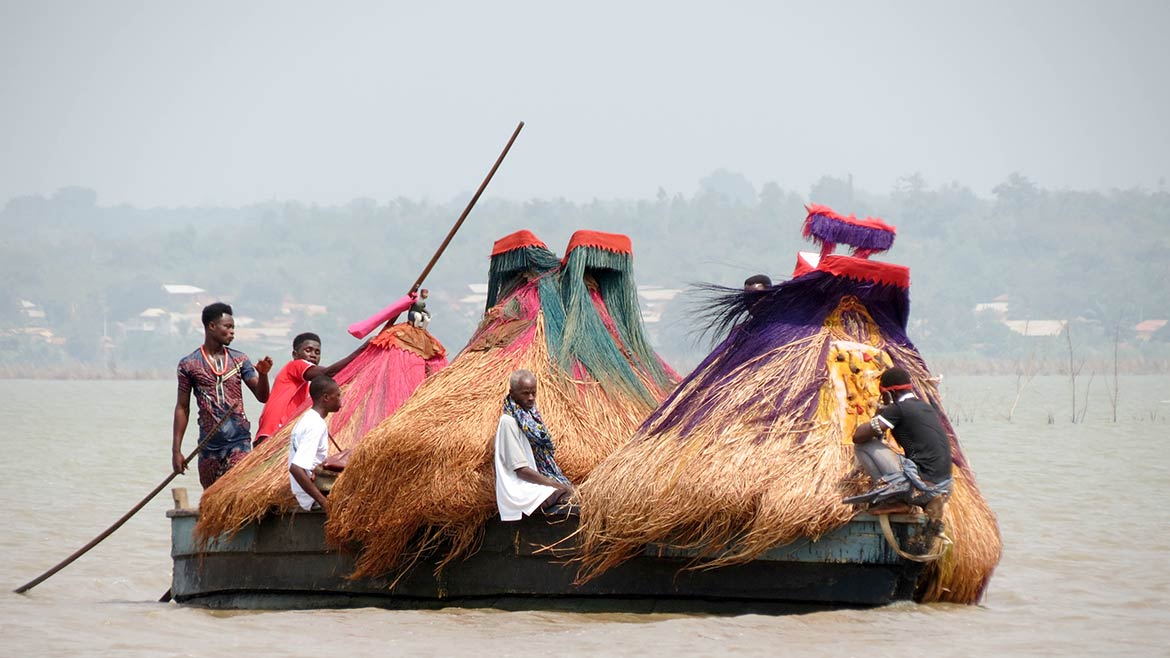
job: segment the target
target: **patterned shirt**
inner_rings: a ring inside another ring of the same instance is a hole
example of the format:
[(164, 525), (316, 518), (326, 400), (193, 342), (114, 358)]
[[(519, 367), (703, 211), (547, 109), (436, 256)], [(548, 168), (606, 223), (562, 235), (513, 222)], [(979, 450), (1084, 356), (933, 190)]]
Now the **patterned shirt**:
[(231, 416), (222, 423), (216, 435), (201, 451), (201, 456), (221, 458), (236, 449), (249, 449), (251, 445), (250, 425), (244, 411), (242, 393), (243, 381), (258, 378), (258, 373), (245, 353), (225, 347), (229, 360), (224, 368), (217, 370), (204, 358), (202, 348), (196, 350), (180, 360), (177, 368), (178, 390), (180, 396), (193, 392), (197, 403), (200, 443), (224, 414), (231, 410)]

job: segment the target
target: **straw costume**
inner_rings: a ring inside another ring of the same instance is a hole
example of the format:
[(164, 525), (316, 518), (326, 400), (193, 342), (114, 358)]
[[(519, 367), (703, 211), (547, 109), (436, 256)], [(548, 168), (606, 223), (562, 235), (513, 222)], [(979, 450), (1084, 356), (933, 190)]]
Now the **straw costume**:
[[(880, 220), (844, 217), (823, 206), (810, 206), (804, 232), (825, 247), (821, 254), (802, 253), (792, 280), (761, 290), (716, 289), (714, 328), (728, 335), (647, 420), (629, 442), (599, 465), (578, 491), (581, 504), (582, 579), (587, 580), (637, 554), (648, 543), (655, 542), (701, 550), (702, 556), (691, 568), (711, 568), (748, 561), (769, 549), (805, 536), (815, 538), (850, 521), (856, 510), (841, 499), (867, 490), (871, 482), (855, 465), (851, 436), (859, 423), (870, 422), (879, 401), (877, 377), (892, 364), (908, 370), (919, 397), (941, 409), (939, 395), (923, 360), (907, 337), (909, 271), (906, 267), (867, 260), (868, 255), (892, 246), (894, 229)], [(996, 519), (977, 489), (973, 472), (944, 413), (940, 413), (954, 461), (952, 497), (946, 508), (945, 522), (953, 547), (929, 566), (919, 582), (918, 601), (978, 602), (1000, 557), (1001, 543)], [(831, 253), (836, 242), (854, 246), (854, 257)]]
[[(331, 491), (331, 516), (326, 525), (327, 539), (335, 545), (358, 548), (355, 577), (405, 572), (418, 558), (438, 550), (438, 567), (473, 553), (484, 523), (497, 514), (493, 466), (493, 440), (512, 372), (522, 368), (534, 372), (539, 384), (540, 422), (555, 442), (556, 462), (572, 482), (584, 481), (595, 466), (628, 438), (679, 379), (648, 346), (643, 333), (632, 273), (632, 249), (626, 236), (581, 231), (574, 235), (564, 261), (558, 260), (534, 234), (523, 230), (495, 242), (489, 268), (488, 307), (479, 328), (453, 364), (426, 382), (397, 414), (376, 427), (354, 451), (348, 467)], [(539, 427), (529, 427), (539, 437)]]
[[(354, 447), (373, 427), (396, 412), (421, 383), (447, 365), (445, 348), (426, 330), (402, 322), (385, 328), (335, 378), (342, 390), (342, 408), (328, 417), (329, 431), (334, 442), (333, 453)], [(196, 528), (197, 538), (204, 541), (224, 533), (233, 533), (271, 512), (290, 512), (299, 508), (289, 486), (288, 465), (289, 439), (296, 421), (313, 403), (308, 399), (277, 432), (259, 445), (242, 461), (203, 494), (200, 505), (200, 518)]]

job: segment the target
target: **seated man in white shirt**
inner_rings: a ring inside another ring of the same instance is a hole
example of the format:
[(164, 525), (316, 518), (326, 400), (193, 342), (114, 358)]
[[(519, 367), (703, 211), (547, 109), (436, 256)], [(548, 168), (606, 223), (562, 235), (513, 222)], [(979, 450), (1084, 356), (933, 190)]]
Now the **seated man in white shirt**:
[(536, 377), (530, 370), (516, 370), (509, 378), (509, 394), (505, 399), (495, 438), (494, 460), (496, 497), (501, 520), (514, 521), (532, 513), (538, 508), (550, 509), (566, 503), (573, 493), (573, 486), (556, 465), (551, 437), (536, 407)]
[(305, 510), (320, 508), (328, 512), (328, 503), (325, 494), (316, 487), (314, 471), (315, 467), (327, 458), (329, 441), (328, 425), (325, 419), (329, 413), (338, 411), (341, 407), (341, 393), (339, 385), (328, 375), (320, 375), (313, 379), (308, 389), (314, 406), (304, 412), (293, 428), (290, 439), (289, 463), (290, 485), (300, 507)]

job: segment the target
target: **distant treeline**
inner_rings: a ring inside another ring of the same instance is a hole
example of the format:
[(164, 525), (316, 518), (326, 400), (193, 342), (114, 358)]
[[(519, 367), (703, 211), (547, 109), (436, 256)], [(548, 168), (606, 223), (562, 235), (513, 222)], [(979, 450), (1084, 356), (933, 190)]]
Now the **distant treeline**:
[[(765, 273), (780, 281), (790, 275), (798, 249), (816, 250), (799, 236), (807, 202), (826, 204), (843, 213), (879, 216), (899, 228), (895, 248), (878, 258), (911, 266), (911, 337), (930, 360), (987, 365), (987, 371), (1009, 371), (1024, 362), (1041, 363), (1044, 370), (1067, 368), (1068, 348), (1065, 336), (1024, 337), (1010, 331), (993, 312), (974, 312), (975, 305), (1006, 295), (1009, 319), (1071, 321), (1075, 359), (1113, 363), (1114, 346), (1127, 371), (1165, 370), (1170, 352), (1170, 324), (1143, 340), (1132, 330), (1140, 321), (1170, 318), (1170, 193), (1137, 189), (1094, 192), (1043, 189), (1014, 173), (984, 199), (959, 183), (930, 186), (918, 175), (904, 177), (885, 194), (854, 189), (851, 179), (823, 176), (805, 195), (768, 182), (758, 189), (741, 175), (719, 169), (704, 179), (691, 197), (659, 190), (655, 198), (574, 203), (560, 199), (505, 201), (483, 198), (425, 285), (431, 290), (432, 330), (454, 353), (464, 344), (478, 322), (480, 310), (453, 302), (472, 293), (467, 284), (484, 282), (492, 240), (521, 228), (531, 229), (559, 253), (573, 231), (582, 228), (624, 233), (633, 238), (637, 283), (678, 289), (701, 281), (737, 287), (750, 274)], [(0, 372), (49, 371), (168, 371), (202, 336), (119, 335), (118, 323), (136, 318), (144, 309), (169, 304), (161, 284), (193, 284), (235, 304), (237, 314), (263, 319), (279, 313), (282, 298), (329, 306), (329, 315), (298, 319), (294, 331), (315, 330), (325, 338), (326, 357), (345, 355), (353, 343), (343, 328), (382, 307), (409, 287), (466, 203), (466, 196), (439, 203), (401, 198), (383, 203), (361, 198), (339, 207), (275, 201), (239, 208), (145, 208), (100, 205), (95, 191), (68, 187), (49, 197), (28, 196), (11, 199), (0, 212), (0, 272)], [(701, 298), (684, 294), (672, 301), (650, 331), (661, 354), (685, 370), (710, 348), (696, 335), (702, 324)], [(21, 301), (37, 304), (57, 341), (18, 331), (30, 323)]]

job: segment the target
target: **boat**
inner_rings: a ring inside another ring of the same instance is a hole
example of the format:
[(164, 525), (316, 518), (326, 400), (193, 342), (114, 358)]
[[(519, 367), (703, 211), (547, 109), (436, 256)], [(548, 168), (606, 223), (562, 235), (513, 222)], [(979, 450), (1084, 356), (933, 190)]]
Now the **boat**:
[[(325, 542), (325, 513), (316, 511), (267, 516), (231, 536), (218, 537), (202, 547), (192, 534), (200, 512), (184, 505), (170, 511), (173, 561), (172, 597), (181, 605), (213, 609), (246, 610), (375, 607), (397, 609), (433, 609), (447, 607), (625, 612), (783, 613), (842, 607), (870, 607), (911, 600), (924, 564), (901, 557), (885, 537), (879, 517), (861, 512), (850, 522), (815, 540), (804, 538), (771, 549), (750, 562), (713, 569), (687, 569), (699, 556), (693, 551), (661, 545), (647, 545), (640, 555), (582, 584), (577, 584), (578, 566), (568, 545), (577, 527), (577, 517), (536, 514), (517, 522), (490, 521), (485, 527), (479, 549), (467, 559), (452, 561), (436, 572), (434, 561), (421, 559), (397, 579), (391, 576), (350, 578), (354, 570), (353, 556)], [(889, 524), (900, 545), (926, 521), (921, 514), (891, 514)]]
[[(877, 410), (877, 371), (896, 364), (911, 368), (927, 400), (939, 401), (924, 362), (905, 335), (910, 270), (866, 257), (891, 245), (893, 228), (880, 221), (839, 216), (828, 208), (810, 207), (806, 225), (864, 252), (859, 256), (834, 255), (829, 241), (820, 254), (802, 255), (792, 279), (761, 291), (725, 290), (717, 307), (728, 336), (696, 371), (682, 379), (654, 353), (642, 330), (632, 275), (632, 247), (627, 236), (589, 231), (575, 232), (562, 259), (527, 230), (495, 241), (489, 273), (489, 298), (482, 325), (453, 363), (423, 383), (397, 412), (362, 437), (331, 493), (329, 525), (321, 512), (301, 512), (286, 494), (283, 506), (264, 506), (264, 514), (228, 517), (207, 506), (202, 517), (179, 496), (171, 516), (174, 600), (183, 605), (220, 609), (281, 609), (335, 607), (440, 608), (448, 606), (619, 612), (777, 612), (884, 605), (900, 601), (978, 602), (1001, 551), (998, 529), (948, 424), (957, 469), (956, 499), (948, 506), (947, 534), (934, 537), (926, 555), (913, 555), (899, 548), (926, 536), (924, 514), (859, 512), (841, 500), (865, 490), (854, 464), (850, 437)], [(558, 463), (579, 487), (575, 513), (502, 522), (496, 513), (491, 456), (484, 446), (499, 420), (509, 374), (519, 367), (541, 373), (546, 399), (577, 401), (545, 408), (545, 421), (557, 431)], [(286, 477), (274, 469), (271, 478), (284, 491)]]

